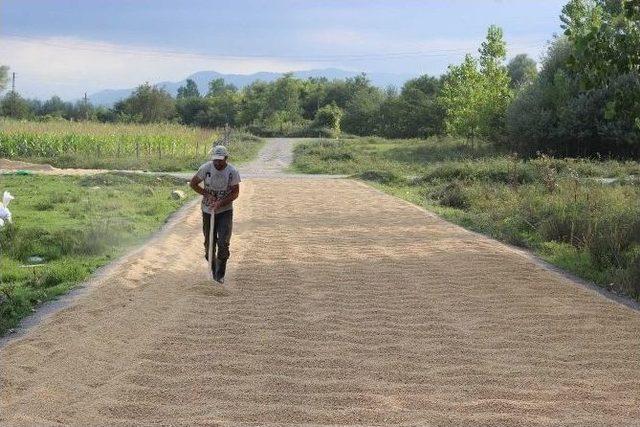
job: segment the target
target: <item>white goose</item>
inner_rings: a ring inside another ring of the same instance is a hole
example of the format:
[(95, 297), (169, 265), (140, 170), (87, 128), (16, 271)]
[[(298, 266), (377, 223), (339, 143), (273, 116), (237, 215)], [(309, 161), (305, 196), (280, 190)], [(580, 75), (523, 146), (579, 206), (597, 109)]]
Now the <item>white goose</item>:
[(3, 198), (0, 204), (0, 228), (4, 226), (6, 222), (12, 223), (12, 215), (8, 208), (8, 206), (14, 198), (8, 191), (4, 191)]

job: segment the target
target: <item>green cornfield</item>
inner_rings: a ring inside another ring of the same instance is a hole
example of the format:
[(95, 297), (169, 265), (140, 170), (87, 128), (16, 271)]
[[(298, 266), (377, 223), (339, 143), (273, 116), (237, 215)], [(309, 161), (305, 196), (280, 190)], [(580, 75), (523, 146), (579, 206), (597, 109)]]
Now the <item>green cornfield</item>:
[(0, 157), (9, 159), (51, 164), (56, 167), (124, 169), (173, 170), (189, 169), (201, 163), (221, 133), (214, 130), (189, 127), (177, 124), (120, 124), (60, 121), (38, 122), (0, 119)]

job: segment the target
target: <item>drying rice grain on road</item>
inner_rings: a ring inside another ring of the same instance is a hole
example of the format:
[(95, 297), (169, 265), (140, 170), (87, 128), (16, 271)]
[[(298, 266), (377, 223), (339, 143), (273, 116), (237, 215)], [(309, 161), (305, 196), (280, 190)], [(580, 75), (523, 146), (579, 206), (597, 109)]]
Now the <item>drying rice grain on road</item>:
[(225, 289), (212, 285), (205, 261), (193, 256), (202, 252), (199, 206), (194, 206), (162, 236), (116, 268), (87, 294), (0, 350), (0, 425), (236, 425), (240, 424), (465, 425), (523, 425), (532, 426), (637, 425), (640, 418), (640, 314), (545, 269), (503, 245), (453, 226), (411, 205), (351, 180), (288, 179), (284, 177), (247, 179), (236, 205), (235, 227)]

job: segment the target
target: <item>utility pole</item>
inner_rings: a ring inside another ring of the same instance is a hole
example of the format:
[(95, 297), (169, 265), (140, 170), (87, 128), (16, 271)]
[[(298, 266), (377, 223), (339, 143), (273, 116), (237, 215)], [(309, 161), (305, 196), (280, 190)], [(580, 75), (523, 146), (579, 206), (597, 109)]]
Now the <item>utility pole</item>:
[(88, 100), (88, 99), (86, 91), (84, 94), (84, 102), (85, 120), (88, 121), (89, 119)]
[(15, 93), (15, 72), (12, 72), (12, 83), (11, 102), (11, 117), (15, 119), (15, 104), (16, 100)]

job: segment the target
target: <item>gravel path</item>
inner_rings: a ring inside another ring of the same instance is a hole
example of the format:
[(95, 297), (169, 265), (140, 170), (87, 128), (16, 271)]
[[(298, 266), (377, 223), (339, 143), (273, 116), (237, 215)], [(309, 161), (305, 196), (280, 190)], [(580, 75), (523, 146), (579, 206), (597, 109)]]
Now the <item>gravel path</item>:
[(280, 138), (268, 138), (265, 146), (259, 154), (257, 159), (239, 167), (242, 176), (248, 178), (299, 178), (312, 179), (316, 178), (321, 179), (344, 178), (346, 175), (320, 175), (298, 174), (288, 173), (287, 169), (293, 160), (293, 148), (297, 142), (306, 140), (304, 139)]
[(184, 426), (243, 425), (390, 425), (637, 426), (640, 419), (640, 314), (543, 268), (508, 247), (445, 222), (416, 207), (351, 180), (257, 178), (245, 180), (237, 205), (228, 284), (224, 287), (212, 285), (202, 253), (199, 209), (184, 210), (165, 233), (117, 265), (69, 307), (52, 315), (20, 339), (0, 349), (0, 425), (163, 425)]

